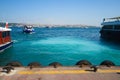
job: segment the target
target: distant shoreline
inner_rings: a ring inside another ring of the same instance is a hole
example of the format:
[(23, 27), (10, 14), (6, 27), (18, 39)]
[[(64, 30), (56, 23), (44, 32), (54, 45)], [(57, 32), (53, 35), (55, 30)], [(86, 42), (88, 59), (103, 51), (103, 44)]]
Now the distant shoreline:
[[(52, 24), (54, 25), (48, 24), (32, 24), (18, 23), (9, 23), (9, 26), (12, 27), (23, 27), (25, 25), (32, 25), (34, 27), (47, 28), (53, 28), (57, 27), (58, 29), (58, 27), (71, 28), (91, 28), (98, 27), (99, 28), (101, 26), (97, 26), (85, 25), (81, 24), (71, 25), (70, 24), (66, 25), (56, 25)], [(5, 24), (4, 22), (0, 22), (0, 26), (2, 27), (6, 25)]]

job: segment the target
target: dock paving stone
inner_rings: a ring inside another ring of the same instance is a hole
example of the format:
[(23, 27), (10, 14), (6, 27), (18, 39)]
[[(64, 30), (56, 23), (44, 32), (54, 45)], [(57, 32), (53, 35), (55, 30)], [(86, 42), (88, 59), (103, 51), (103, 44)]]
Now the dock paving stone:
[[(108, 72), (106, 73), (102, 72), (104, 73), (97, 71), (99, 72), (86, 71), (86, 73), (75, 74), (73, 73), (74, 74), (70, 73), (69, 75), (69, 73), (65, 74), (66, 73), (56, 74), (33, 74), (35, 73), (31, 74), (19, 74), (20, 71), (34, 71), (32, 72), (36, 71), (34, 72), (39, 71), (46, 71), (51, 70), (49, 71), (53, 70), (52, 71), (56, 70), (60, 71), (67, 70), (82, 70), (91, 69), (89, 68), (79, 68), (75, 67), (77, 68), (73, 67), (75, 68), (70, 67), (70, 68), (63, 67), (61, 68), (56, 68), (58, 69), (50, 68), (35, 68), (31, 70), (28, 68), (16, 68), (17, 72), (15, 74), (7, 76), (5, 75), (0, 76), (0, 80), (120, 80), (120, 74), (118, 74), (115, 72)], [(114, 67), (112, 68), (100, 68), (103, 70), (120, 70), (120, 67)]]

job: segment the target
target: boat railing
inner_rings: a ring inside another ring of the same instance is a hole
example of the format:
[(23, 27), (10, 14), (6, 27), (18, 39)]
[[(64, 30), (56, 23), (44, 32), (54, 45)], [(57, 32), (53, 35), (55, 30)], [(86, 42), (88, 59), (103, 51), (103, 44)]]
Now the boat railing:
[(116, 22), (120, 21), (120, 17), (115, 17), (111, 18), (103, 18), (103, 22)]

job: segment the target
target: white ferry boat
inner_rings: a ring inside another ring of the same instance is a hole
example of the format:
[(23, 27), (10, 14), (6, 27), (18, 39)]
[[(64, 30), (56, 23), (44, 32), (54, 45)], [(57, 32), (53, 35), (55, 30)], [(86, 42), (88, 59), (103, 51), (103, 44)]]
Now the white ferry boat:
[(108, 40), (113, 40), (120, 41), (120, 17), (114, 17), (112, 18), (104, 18), (102, 24), (101, 23), (102, 27), (102, 28), (100, 32), (101, 36), (101, 38)]
[(23, 32), (28, 33), (34, 32), (34, 30), (32, 26), (29, 26), (25, 25), (23, 31)]
[(10, 47), (10, 45), (11, 47), (13, 42), (11, 40), (11, 36), (10, 35), (11, 29), (8, 28), (8, 24), (7, 22), (5, 28), (1, 27), (0, 28), (0, 52), (1, 52)]

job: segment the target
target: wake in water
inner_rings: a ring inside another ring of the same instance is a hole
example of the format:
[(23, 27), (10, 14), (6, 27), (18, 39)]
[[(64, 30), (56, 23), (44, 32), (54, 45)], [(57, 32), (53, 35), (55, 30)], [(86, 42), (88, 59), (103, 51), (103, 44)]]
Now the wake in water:
[(70, 38), (66, 37), (56, 37), (54, 38), (49, 38), (36, 41), (31, 43), (31, 45), (35, 46), (36, 45), (43, 49), (44, 51), (44, 48), (48, 48), (48, 52), (50, 50), (54, 50), (54, 52), (60, 51), (65, 52), (67, 52), (65, 51), (81, 54), (79, 53), (84, 52), (85, 55), (88, 51), (90, 51), (95, 52), (93, 51), (99, 52), (100, 50), (100, 52), (104, 50), (109, 50), (109, 48), (105, 46), (103, 46), (94, 42), (80, 39), (72, 38), (68, 37)]

